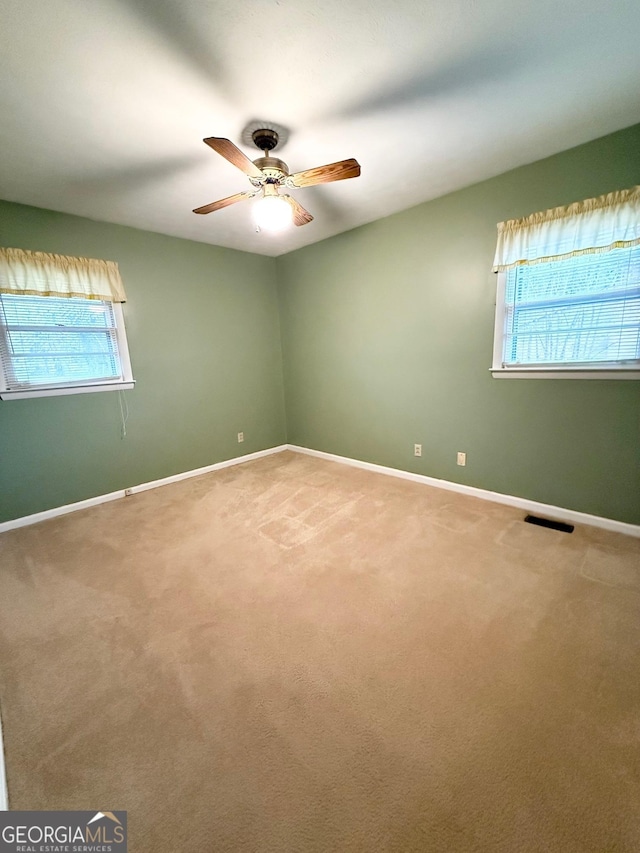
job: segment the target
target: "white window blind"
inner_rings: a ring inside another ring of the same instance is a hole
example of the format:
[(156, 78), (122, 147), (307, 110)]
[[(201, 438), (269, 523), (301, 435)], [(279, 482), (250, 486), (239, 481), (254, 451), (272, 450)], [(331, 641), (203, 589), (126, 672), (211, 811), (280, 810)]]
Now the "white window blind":
[(585, 254), (533, 265), (517, 266), (506, 271), (504, 310), (504, 338), (502, 358), (503, 367), (522, 365), (534, 366), (640, 364), (640, 245), (599, 254)]
[(26, 392), (40, 389), (89, 387), (131, 382), (130, 371), (124, 336), (120, 306), (109, 301), (92, 299), (25, 296), (2, 293), (0, 297), (0, 358), (3, 367), (4, 379), (2, 392)]

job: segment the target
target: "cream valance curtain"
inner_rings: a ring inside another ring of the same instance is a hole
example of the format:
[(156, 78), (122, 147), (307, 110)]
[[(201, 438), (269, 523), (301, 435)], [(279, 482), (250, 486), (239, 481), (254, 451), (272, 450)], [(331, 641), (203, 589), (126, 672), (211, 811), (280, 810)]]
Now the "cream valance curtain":
[(21, 295), (26, 295), (94, 299), (116, 302), (126, 302), (126, 297), (117, 262), (75, 257), (10, 248), (0, 248), (0, 292)]
[(640, 185), (636, 187), (537, 213), (522, 219), (505, 221), (498, 224), (498, 239), (493, 268), (494, 272), (502, 271), (520, 265), (529, 265), (582, 254), (607, 252), (613, 249), (640, 244)]

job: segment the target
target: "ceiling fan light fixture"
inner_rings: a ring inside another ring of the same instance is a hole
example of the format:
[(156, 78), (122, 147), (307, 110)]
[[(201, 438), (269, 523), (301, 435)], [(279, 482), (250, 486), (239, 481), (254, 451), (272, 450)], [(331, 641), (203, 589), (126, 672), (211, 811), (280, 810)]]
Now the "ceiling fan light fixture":
[(258, 229), (273, 232), (279, 232), (287, 229), (292, 223), (292, 209), (289, 203), (282, 197), (275, 195), (267, 195), (260, 199), (254, 203), (253, 212), (254, 221)]

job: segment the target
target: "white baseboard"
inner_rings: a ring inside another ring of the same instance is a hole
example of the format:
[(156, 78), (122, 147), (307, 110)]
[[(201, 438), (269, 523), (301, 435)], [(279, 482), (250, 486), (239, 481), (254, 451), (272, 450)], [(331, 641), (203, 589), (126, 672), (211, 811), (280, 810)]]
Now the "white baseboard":
[(521, 509), (558, 520), (588, 525), (640, 538), (640, 526), (526, 499), (515, 496), (507, 495), (432, 477), (340, 456), (295, 445), (286, 445), (286, 449), (358, 468), (452, 491)]
[(125, 490), (126, 494), (133, 494), (145, 491), (193, 477), (230, 467), (274, 454), (288, 449), (287, 444), (278, 446), (255, 452), (178, 474), (134, 486)]
[(291, 444), (284, 444), (145, 483), (139, 484), (113, 492), (1, 523), (0, 533), (25, 526), (148, 490), (288, 450), (336, 462), (358, 468), (447, 490), (514, 507), (556, 519), (588, 525), (640, 538), (640, 526), (611, 519), (483, 489), (350, 458)]
[(287, 449), (287, 445), (281, 445), (234, 458), (153, 481), (136, 485), (81, 501), (0, 523), (0, 533), (13, 529), (37, 523), (62, 515), (84, 509), (151, 489), (239, 464), (280, 452)]

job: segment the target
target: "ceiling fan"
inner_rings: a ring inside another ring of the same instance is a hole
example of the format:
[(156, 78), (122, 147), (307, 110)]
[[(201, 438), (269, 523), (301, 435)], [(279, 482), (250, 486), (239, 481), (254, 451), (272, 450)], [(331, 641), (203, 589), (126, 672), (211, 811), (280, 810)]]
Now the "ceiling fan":
[(359, 163), (354, 158), (290, 174), (286, 163), (270, 154), (280, 141), (277, 131), (267, 128), (261, 128), (250, 134), (253, 141), (263, 155), (252, 162), (230, 139), (214, 137), (204, 138), (204, 142), (248, 176), (253, 189), (242, 192), (194, 209), (194, 213), (207, 214), (246, 199), (259, 197), (259, 203), (254, 206), (254, 218), (259, 229), (281, 230), (292, 222), (297, 226), (305, 225), (313, 220), (313, 216), (295, 199), (286, 193), (280, 194), (279, 187), (300, 188), (347, 179), (359, 176), (361, 171)]

